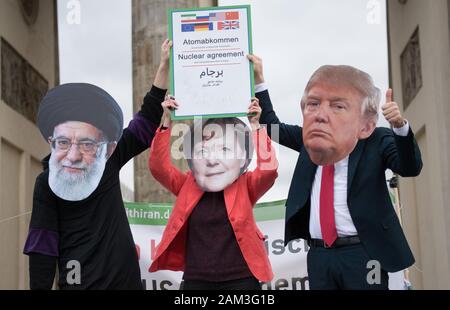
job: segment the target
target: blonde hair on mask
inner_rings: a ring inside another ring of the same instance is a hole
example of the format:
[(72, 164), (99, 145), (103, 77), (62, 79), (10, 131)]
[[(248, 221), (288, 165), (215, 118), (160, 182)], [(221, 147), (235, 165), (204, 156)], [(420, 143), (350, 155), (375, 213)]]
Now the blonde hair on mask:
[(304, 110), (308, 93), (316, 83), (324, 83), (337, 86), (349, 87), (357, 91), (362, 96), (361, 107), (362, 114), (367, 120), (371, 120), (376, 123), (378, 119), (378, 113), (381, 96), (381, 91), (375, 86), (372, 78), (369, 74), (351, 66), (343, 65), (325, 65), (316, 70), (311, 77), (305, 89), (301, 102), (301, 108)]

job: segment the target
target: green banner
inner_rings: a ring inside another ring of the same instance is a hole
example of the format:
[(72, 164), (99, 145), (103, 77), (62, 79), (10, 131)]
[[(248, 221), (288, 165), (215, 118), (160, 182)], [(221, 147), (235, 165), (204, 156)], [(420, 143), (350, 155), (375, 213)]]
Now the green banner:
[[(169, 203), (135, 203), (125, 202), (125, 208), (129, 223), (137, 225), (166, 225), (173, 207), (173, 205)], [(285, 200), (279, 200), (277, 201), (258, 203), (254, 209), (254, 214), (256, 221), (267, 221), (284, 219), (285, 209)]]

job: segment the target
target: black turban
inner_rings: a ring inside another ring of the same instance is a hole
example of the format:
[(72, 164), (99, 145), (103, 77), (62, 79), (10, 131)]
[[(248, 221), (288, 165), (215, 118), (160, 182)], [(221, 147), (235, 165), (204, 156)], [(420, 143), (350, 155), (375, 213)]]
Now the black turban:
[(103, 131), (109, 141), (119, 141), (123, 128), (123, 113), (119, 106), (112, 96), (108, 94), (105, 90), (93, 85), (85, 83), (69, 83), (55, 87), (48, 92), (40, 103), (37, 120), (38, 126), (45, 140), (52, 136), (55, 126), (68, 121), (78, 121), (88, 123)]

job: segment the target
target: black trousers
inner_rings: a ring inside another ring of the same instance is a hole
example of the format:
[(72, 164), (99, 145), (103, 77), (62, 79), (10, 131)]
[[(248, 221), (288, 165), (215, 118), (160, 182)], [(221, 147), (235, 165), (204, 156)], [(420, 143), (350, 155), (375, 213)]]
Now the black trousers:
[(372, 264), (367, 263), (373, 260), (369, 256), (364, 248), (361, 244), (358, 244), (328, 249), (318, 247), (316, 248), (311, 247), (307, 255), (307, 264), (310, 290), (388, 290), (388, 273), (380, 268), (374, 268)]
[(218, 282), (214, 282), (193, 280), (184, 280), (180, 290), (261, 290), (261, 286), (258, 280), (254, 277), (247, 278), (227, 281)]

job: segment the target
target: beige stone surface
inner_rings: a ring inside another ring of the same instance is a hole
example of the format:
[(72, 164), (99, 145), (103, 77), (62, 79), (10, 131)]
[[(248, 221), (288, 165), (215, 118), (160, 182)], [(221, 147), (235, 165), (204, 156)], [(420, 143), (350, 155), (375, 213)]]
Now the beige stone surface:
[[(49, 152), (49, 148), (42, 137), (37, 127), (30, 121), (0, 100), (0, 249), (0, 289), (28, 289), (28, 258), (22, 253), (28, 230), (32, 205), (32, 195), (35, 178), (42, 170), (40, 160)], [(55, 0), (40, 0), (37, 18), (35, 24), (27, 25), (22, 15), (20, 2), (15, 0), (1, 0), (0, 5), (0, 36), (5, 40), (32, 66), (49, 82), (49, 87), (53, 87), (58, 81), (58, 65), (56, 40), (57, 36), (55, 6)]]
[(402, 106), (402, 96), (400, 56), (415, 29), (419, 27), (423, 85), (417, 95), (403, 113), (409, 121), (415, 133), (422, 152), (424, 167), (420, 176), (416, 178), (405, 178), (400, 180), (400, 192), (404, 229), (416, 258), (416, 264), (410, 268), (410, 276), (415, 289), (450, 289), (450, 146), (450, 107), (449, 103), (450, 93), (450, 82), (449, 1), (445, 0), (424, 1), (420, 0), (410, 0), (405, 4), (401, 4), (397, 1), (388, 1), (390, 45), (391, 77), (395, 100)]

